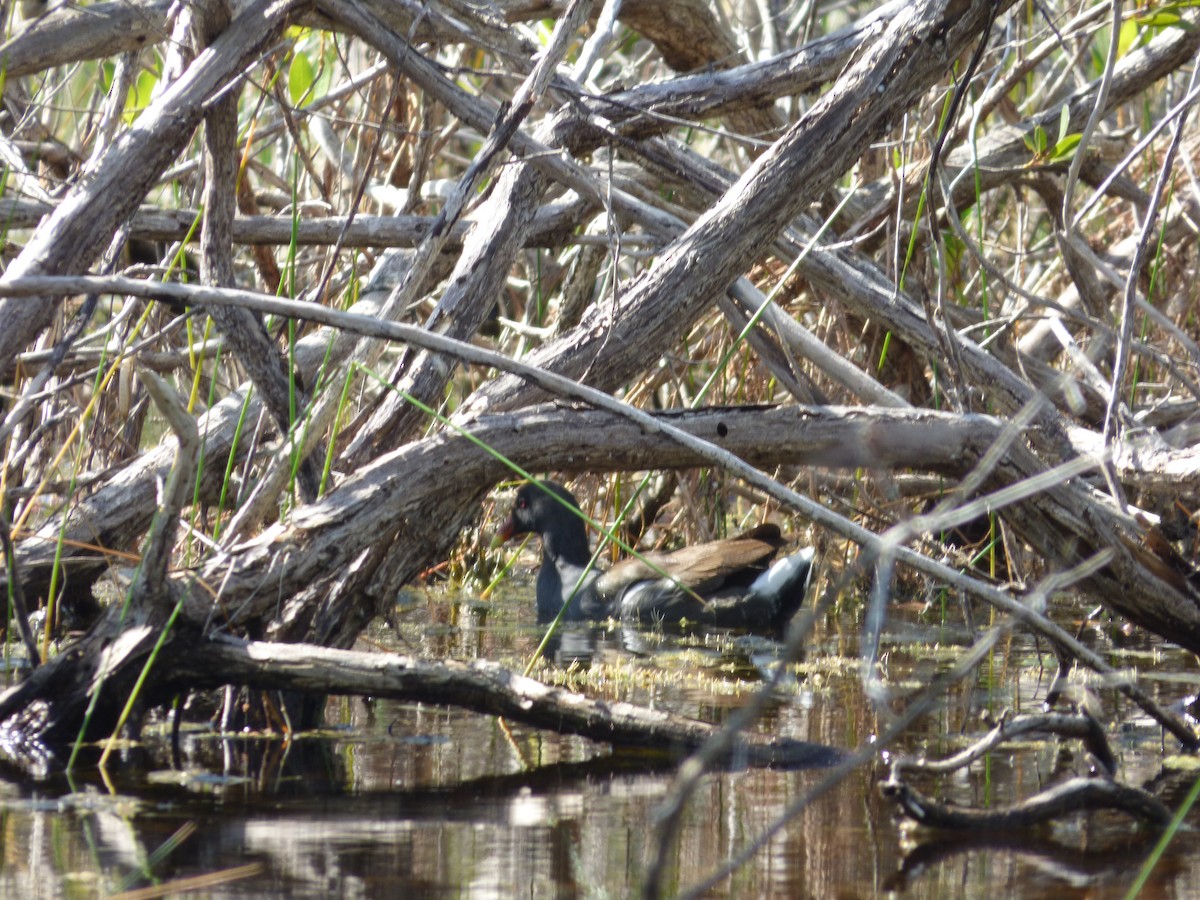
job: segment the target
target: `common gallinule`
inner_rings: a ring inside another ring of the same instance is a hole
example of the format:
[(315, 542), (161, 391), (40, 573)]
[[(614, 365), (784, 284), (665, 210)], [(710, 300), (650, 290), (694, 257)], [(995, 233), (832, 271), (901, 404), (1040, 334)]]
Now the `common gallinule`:
[(605, 572), (595, 568), (583, 575), (591, 556), (586, 531), (574, 496), (559, 484), (545, 481), (523, 485), (517, 492), (510, 516), (497, 536), (502, 541), (519, 534), (534, 533), (541, 536), (543, 555), (536, 588), (539, 623), (554, 619), (574, 592), (565, 619), (572, 621), (613, 617), (646, 621), (677, 622), (681, 620), (719, 626), (773, 629), (781, 628), (799, 610), (808, 586), (815, 552), (810, 547), (770, 563), (784, 541), (777, 526), (764, 524), (736, 537), (687, 547), (670, 553), (643, 554), (653, 567), (639, 559), (624, 560)]

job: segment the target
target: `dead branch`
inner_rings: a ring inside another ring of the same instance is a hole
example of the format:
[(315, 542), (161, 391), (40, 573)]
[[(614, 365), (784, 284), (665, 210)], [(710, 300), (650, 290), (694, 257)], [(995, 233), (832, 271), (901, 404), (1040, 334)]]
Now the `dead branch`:
[(190, 499), (202, 447), (195, 420), (188, 412), (185, 404), (171, 386), (155, 373), (143, 370), (140, 374), (149, 393), (175, 433), (178, 444), (176, 460), (159, 502), (159, 509), (149, 532), (134, 592), (134, 598), (161, 600), (165, 595), (167, 571), (181, 512)]
[[(712, 735), (716, 727), (666, 711), (641, 707), (631, 703), (599, 701), (516, 674), (502, 666), (486, 661), (429, 660), (392, 654), (366, 653), (304, 645), (238, 641), (220, 638), (205, 642), (170, 665), (170, 678), (185, 686), (243, 684), (261, 688), (302, 691), (319, 694), (370, 696), (459, 706), (473, 711), (620, 746), (652, 748), (677, 755), (699, 746)], [(777, 736), (748, 733), (730, 752), (729, 760), (757, 766), (796, 766), (831, 765), (841, 757), (834, 749)]]
[[(230, 28), (166, 91), (138, 119), (134, 126), (98, 161), (96, 166), (41, 225), (6, 272), (21, 275), (86, 270), (109, 242), (119, 226), (133, 211), (190, 137), (204, 112), (203, 104), (245, 70), (267, 44), (291, 21), (300, 0), (257, 0), (239, 15), (237, 27)], [(0, 301), (0, 374), (9, 370), (15, 357), (51, 320), (58, 305), (50, 297), (37, 304)]]
[(1009, 806), (984, 810), (953, 807), (923, 795), (910, 785), (895, 779), (880, 783), (881, 795), (895, 803), (902, 814), (923, 827), (956, 830), (1008, 830), (1027, 829), (1077, 813), (1102, 810), (1118, 811), (1159, 828), (1169, 825), (1173, 817), (1171, 810), (1155, 797), (1140, 789), (1099, 778), (1074, 778)]
[(41, 655), (29, 622), (29, 608), (25, 596), (22, 580), (17, 567), (17, 561), (9, 523), (7, 510), (0, 508), (0, 547), (4, 553), (6, 576), (12, 599), (13, 617), (32, 666), (37, 667), (41, 662)]
[(1116, 761), (1103, 730), (1098, 721), (1088, 713), (1047, 713), (1010, 716), (1005, 715), (988, 734), (978, 739), (962, 751), (944, 760), (917, 759), (901, 756), (895, 758), (890, 767), (895, 779), (907, 772), (934, 774), (947, 774), (969, 766), (1006, 741), (1014, 741), (1030, 735), (1050, 735), (1080, 739), (1085, 745), (1089, 753), (1103, 766), (1105, 774), (1110, 778), (1116, 775)]
[[(343, 247), (364, 248), (415, 247), (437, 222), (437, 216), (415, 215), (384, 216), (360, 214), (352, 218), (345, 216), (309, 216), (298, 219), (280, 215), (238, 215), (230, 225), (230, 238), (235, 244), (270, 245), (330, 246), (340, 238)], [(546, 204), (536, 210), (527, 238), (529, 246), (561, 247), (574, 241), (573, 234), (589, 207), (575, 197)], [(144, 207), (134, 213), (129, 224), (129, 236), (149, 241), (174, 242), (196, 237), (194, 227), (201, 214), (195, 209), (168, 210)], [(56, 204), (13, 197), (0, 198), (0, 218), (14, 228), (32, 228), (55, 210)], [(446, 249), (460, 249), (464, 237), (478, 219), (472, 215), (448, 228), (445, 245)]]

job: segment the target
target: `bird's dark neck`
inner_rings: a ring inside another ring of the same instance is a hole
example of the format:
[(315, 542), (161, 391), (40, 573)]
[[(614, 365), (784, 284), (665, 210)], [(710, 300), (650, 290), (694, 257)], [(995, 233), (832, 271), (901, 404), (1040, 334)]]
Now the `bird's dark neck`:
[(571, 519), (567, 526), (542, 534), (543, 554), (544, 560), (549, 563), (560, 561), (578, 566), (585, 566), (591, 558), (585, 527), (576, 519)]

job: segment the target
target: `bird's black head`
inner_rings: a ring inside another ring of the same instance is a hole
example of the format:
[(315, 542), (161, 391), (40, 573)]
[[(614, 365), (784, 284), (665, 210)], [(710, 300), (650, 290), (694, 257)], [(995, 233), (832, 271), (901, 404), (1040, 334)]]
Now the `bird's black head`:
[(505, 541), (514, 536), (529, 533), (539, 534), (551, 557), (564, 557), (573, 563), (581, 553), (585, 562), (588, 557), (586, 530), (578, 512), (578, 501), (565, 487), (553, 482), (529, 482), (517, 490), (510, 516), (497, 535), (498, 541)]
[(501, 529), (501, 537), (505, 540), (513, 536), (529, 533), (542, 534), (560, 522), (577, 521), (577, 516), (549, 494), (553, 493), (577, 510), (578, 504), (574, 496), (564, 487), (554, 482), (528, 482), (517, 491), (508, 520)]

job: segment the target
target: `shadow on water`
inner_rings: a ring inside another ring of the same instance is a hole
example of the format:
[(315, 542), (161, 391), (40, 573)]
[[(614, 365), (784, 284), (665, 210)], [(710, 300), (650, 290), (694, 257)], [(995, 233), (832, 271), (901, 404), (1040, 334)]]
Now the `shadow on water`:
[[(918, 887), (931, 872), (969, 868), (974, 857), (1005, 858), (1014, 871), (1021, 871), (1020, 890), (1027, 896), (1063, 896), (1065, 886), (1095, 896), (1106, 896), (1111, 888), (1113, 896), (1123, 896), (1131, 874), (1138, 871), (1149, 855), (1157, 838), (1155, 834), (1134, 832), (1117, 841), (1114, 830), (1086, 849), (1064, 844), (1045, 833), (1022, 836), (1002, 835), (940, 836), (916, 845), (904, 858), (901, 867), (883, 883), (884, 890), (903, 893)], [(1178, 867), (1170, 863), (1167, 871), (1158, 872), (1158, 879), (1178, 874)]]

